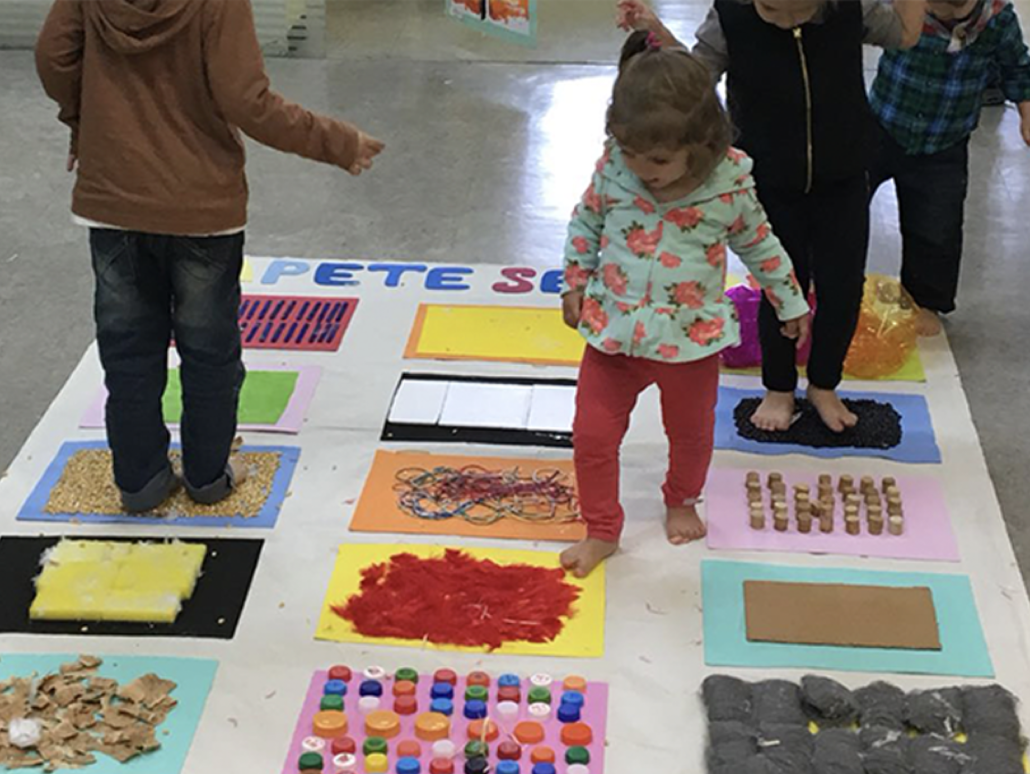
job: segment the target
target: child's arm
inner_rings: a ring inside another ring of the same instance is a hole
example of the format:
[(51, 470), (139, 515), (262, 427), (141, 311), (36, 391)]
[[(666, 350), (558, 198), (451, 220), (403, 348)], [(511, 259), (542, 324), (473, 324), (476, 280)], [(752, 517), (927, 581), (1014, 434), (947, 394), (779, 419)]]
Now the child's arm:
[(1021, 133), (1025, 143), (1030, 147), (1030, 53), (1025, 42), (1018, 17), (1013, 6), (1008, 4), (1000, 13), (997, 22), (1000, 26), (1001, 35), (998, 48), (997, 58), (1001, 75), (1002, 88), (1006, 98), (1017, 104), (1021, 119)]
[(354, 175), (371, 167), (372, 160), (383, 148), (382, 143), (366, 135), (351, 124), (315, 114), (287, 100), (271, 89), (256, 33), (251, 3), (232, 1), (205, 4), (201, 13), (210, 12), (211, 24), (205, 35), (205, 53), (209, 84), (215, 99), (228, 121), (258, 142), (282, 151), (342, 167)]
[(69, 171), (71, 171), (77, 151), (84, 32), (81, 2), (77, 0), (56, 0), (50, 11), (38, 38), (35, 52), (37, 71), (45, 91), (59, 106), (59, 120), (71, 128), (71, 139), (69, 155)]
[[(728, 68), (729, 56), (725, 38), (718, 15), (713, 6), (696, 34), (698, 42), (691, 52), (704, 62), (712, 72), (714, 79), (718, 81)], [(641, 0), (621, 0), (618, 6), (618, 25), (625, 30), (645, 30), (656, 33), (663, 45), (686, 48), (661, 21), (652, 9)]]
[(888, 5), (879, 0), (862, 0), (863, 14), (866, 33), (864, 43), (887, 49), (908, 49), (917, 45), (921, 37), (925, 20), (926, 8), (926, 0), (894, 0)]
[(782, 321), (791, 321), (807, 315), (809, 307), (804, 294), (796, 278), (791, 261), (779, 240), (773, 233), (765, 212), (752, 187), (736, 194), (734, 198), (737, 210), (737, 218), (730, 228), (729, 245), (741, 259), (764, 290), (767, 297), (776, 310), (778, 318)]
[(562, 293), (565, 322), (571, 327), (577, 327), (585, 288), (599, 265), (606, 211), (605, 180), (602, 171), (607, 153), (598, 164), (598, 169), (582, 198), (575, 208), (570, 222), (565, 250)]

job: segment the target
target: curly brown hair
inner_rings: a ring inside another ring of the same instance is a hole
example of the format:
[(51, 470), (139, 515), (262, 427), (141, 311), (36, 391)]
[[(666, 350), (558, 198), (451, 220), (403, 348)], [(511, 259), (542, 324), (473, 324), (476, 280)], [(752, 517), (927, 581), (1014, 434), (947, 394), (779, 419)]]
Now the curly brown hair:
[(622, 146), (641, 153), (655, 149), (678, 150), (688, 146), (690, 168), (699, 179), (705, 179), (720, 162), (732, 144), (734, 133), (730, 120), (716, 92), (712, 75), (704, 63), (682, 48), (653, 47), (649, 32), (638, 31), (629, 36), (622, 50), (617, 78), (607, 115), (607, 133)]

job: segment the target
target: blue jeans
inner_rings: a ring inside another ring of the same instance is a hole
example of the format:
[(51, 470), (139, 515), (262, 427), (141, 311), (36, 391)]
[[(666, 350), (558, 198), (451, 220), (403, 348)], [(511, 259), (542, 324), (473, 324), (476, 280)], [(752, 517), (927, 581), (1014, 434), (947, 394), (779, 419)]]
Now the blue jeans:
[(938, 153), (922, 155), (910, 155), (885, 132), (881, 132), (880, 144), (870, 174), (872, 194), (886, 181), (893, 179), (897, 194), (902, 245), (902, 284), (920, 307), (941, 313), (955, 311), (962, 259), (964, 211), (968, 188), (968, 139)]
[(90, 238), (96, 284), (95, 313), (98, 346), (109, 395), (106, 408), (107, 437), (113, 454), (115, 480), (127, 511), (147, 511), (159, 505), (178, 486), (168, 458), (170, 436), (163, 417), (162, 401), (167, 381), (168, 347), (173, 336), (180, 356), (183, 403), (181, 434), (185, 487), (196, 501), (210, 504), (225, 498), (234, 486), (228, 462), (236, 432), (239, 391), (244, 378), (238, 317), (244, 234), (205, 238), (177, 237), (92, 228)]

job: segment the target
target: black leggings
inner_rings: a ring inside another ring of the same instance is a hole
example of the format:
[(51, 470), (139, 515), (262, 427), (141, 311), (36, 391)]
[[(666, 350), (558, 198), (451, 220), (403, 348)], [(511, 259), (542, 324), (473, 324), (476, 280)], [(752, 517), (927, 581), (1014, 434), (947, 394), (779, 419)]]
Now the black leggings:
[[(869, 238), (869, 191), (867, 175), (863, 174), (838, 181), (817, 183), (808, 194), (759, 188), (759, 196), (774, 230), (793, 262), (799, 282), (806, 292), (814, 283), (817, 309), (812, 328), (812, 348), (808, 366), (809, 383), (818, 388), (835, 390), (842, 378), (843, 364), (856, 328), (862, 299)], [(763, 384), (770, 391), (791, 392), (797, 388), (796, 343), (782, 336), (780, 323), (771, 304), (764, 297), (758, 318), (763, 362)]]

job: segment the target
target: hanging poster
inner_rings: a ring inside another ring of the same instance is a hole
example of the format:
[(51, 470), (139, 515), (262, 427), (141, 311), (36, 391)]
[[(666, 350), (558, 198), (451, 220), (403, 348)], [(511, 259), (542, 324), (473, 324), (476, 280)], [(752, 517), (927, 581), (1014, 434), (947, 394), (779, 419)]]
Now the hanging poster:
[(528, 46), (536, 46), (537, 20), (537, 0), (445, 0), (446, 14), (486, 33)]

